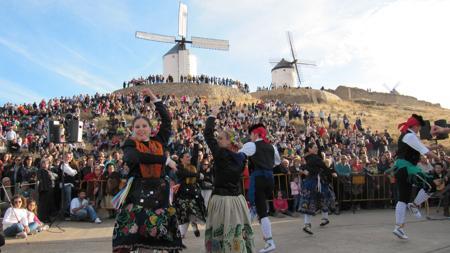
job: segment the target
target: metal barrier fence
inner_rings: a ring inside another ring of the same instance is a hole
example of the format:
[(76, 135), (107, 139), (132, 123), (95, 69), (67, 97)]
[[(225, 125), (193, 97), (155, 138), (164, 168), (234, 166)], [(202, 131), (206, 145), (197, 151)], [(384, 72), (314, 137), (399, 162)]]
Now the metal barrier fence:
[[(382, 174), (378, 175), (362, 174), (353, 174), (349, 176), (340, 176), (337, 178), (333, 178), (332, 182), (330, 185), (336, 196), (336, 204), (340, 207), (343, 203), (348, 203), (352, 204), (364, 202), (368, 203), (375, 202), (379, 202), (392, 203), (396, 195), (394, 191), (392, 179), (387, 175)], [(291, 202), (294, 198), (291, 194), (290, 184), (297, 176), (299, 179), (300, 191), (301, 193), (301, 178), (299, 174), (295, 173), (296, 174), (274, 174), (274, 187), (273, 198), (269, 202), (273, 201), (279, 191), (281, 191), (285, 199)], [(242, 177), (242, 185), (246, 198), (248, 190), (250, 178), (248, 177)]]

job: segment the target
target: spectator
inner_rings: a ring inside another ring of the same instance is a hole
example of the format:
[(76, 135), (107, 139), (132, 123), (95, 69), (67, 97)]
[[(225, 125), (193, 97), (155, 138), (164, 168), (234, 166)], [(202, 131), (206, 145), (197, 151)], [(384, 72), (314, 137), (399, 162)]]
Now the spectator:
[(50, 170), (50, 164), (49, 160), (44, 158), (40, 163), (40, 167), (37, 173), (37, 178), (40, 183), (38, 188), (39, 204), (40, 208), (39, 209), (39, 217), (45, 222), (49, 222), (50, 220), (51, 213), (56, 210), (54, 198), (55, 189), (56, 185), (56, 181), (58, 177), (58, 175)]
[(13, 237), (15, 236), (19, 238), (27, 238), (27, 234), (31, 232), (28, 221), (27, 212), (24, 207), (26, 203), (25, 202), (23, 197), (19, 195), (15, 195), (12, 200), (13, 207), (8, 208), (5, 214), (2, 222), (3, 226), (3, 230), (6, 237)]
[(301, 187), (300, 182), (300, 177), (298, 176), (294, 176), (293, 179), (293, 181), (291, 181), (290, 186), (291, 194), (294, 200), (294, 202), (292, 208), (292, 212), (294, 212), (298, 211), (300, 198), (301, 197), (300, 194)]
[(77, 198), (72, 199), (70, 206), (71, 219), (77, 221), (89, 220), (99, 225), (102, 221), (98, 218), (96, 213), (93, 207), (88, 201), (86, 198), (86, 192), (82, 190), (80, 190)]
[(288, 202), (286, 198), (283, 198), (283, 193), (280, 191), (277, 192), (277, 196), (274, 200), (273, 198), (273, 204), (275, 211), (275, 212), (283, 214), (289, 214), (288, 207)]
[(35, 200), (29, 200), (27, 203), (27, 214), (28, 222), (31, 234), (32, 233), (36, 231), (37, 232), (41, 232), (47, 230), (48, 230), (49, 226), (42, 223), (39, 219), (37, 215), (37, 209), (38, 211), (37, 205)]

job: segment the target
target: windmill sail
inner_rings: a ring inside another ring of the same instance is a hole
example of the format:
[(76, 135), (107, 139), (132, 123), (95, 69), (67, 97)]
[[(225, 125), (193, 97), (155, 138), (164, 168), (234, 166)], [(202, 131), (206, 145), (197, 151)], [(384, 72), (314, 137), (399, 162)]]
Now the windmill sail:
[(188, 14), (187, 5), (180, 3), (179, 8), (179, 18), (178, 29), (179, 29), (178, 33), (182, 38), (186, 38), (187, 34), (187, 16)]
[(292, 56), (293, 58), (293, 62), (292, 62), (295, 68), (297, 75), (299, 83), (301, 86), (301, 82), (300, 73), (297, 64), (297, 59), (295, 53), (295, 52), (292, 41), (292, 36), (291, 32), (288, 31), (287, 34), (288, 39), (291, 51)]
[(175, 43), (176, 37), (174, 36), (169, 36), (151, 33), (141, 32), (142, 31), (137, 31), (135, 36), (138, 38), (148, 40), (161, 42), (168, 43)]
[(208, 38), (195, 37), (191, 37), (192, 45), (194, 47), (200, 48), (204, 48), (218, 50), (222, 50), (226, 51), (229, 50), (229, 41), (227, 40), (212, 39)]

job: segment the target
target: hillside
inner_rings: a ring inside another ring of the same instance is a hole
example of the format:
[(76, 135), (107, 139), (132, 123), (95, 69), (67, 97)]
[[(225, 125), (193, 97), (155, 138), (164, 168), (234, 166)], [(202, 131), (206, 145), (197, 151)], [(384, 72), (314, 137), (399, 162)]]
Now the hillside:
[[(421, 114), (425, 118), (433, 122), (438, 119), (446, 119), (450, 122), (450, 110), (428, 103), (410, 103), (399, 104), (369, 103), (361, 103), (361, 101), (353, 101), (345, 100), (330, 92), (322, 91), (311, 89), (280, 89), (268, 91), (261, 91), (245, 94), (235, 89), (221, 86), (204, 84), (155, 84), (150, 86), (156, 94), (173, 95), (180, 96), (184, 95), (193, 96), (201, 96), (207, 98), (210, 104), (215, 105), (219, 104), (222, 100), (230, 98), (234, 100), (239, 104), (264, 100), (278, 99), (287, 103), (300, 103), (303, 109), (316, 111), (323, 110), (326, 114), (330, 113), (335, 120), (338, 114), (342, 117), (345, 113), (353, 123), (357, 116), (362, 119), (364, 127), (370, 126), (372, 130), (384, 131), (385, 128), (397, 138), (398, 132), (397, 125), (405, 120), (413, 113)], [(138, 86), (115, 91), (118, 93), (126, 93), (137, 89), (141, 89), (147, 86)], [(445, 146), (450, 146), (450, 140), (442, 141)]]
[(219, 103), (223, 100), (231, 99), (238, 101), (255, 102), (258, 100), (248, 94), (243, 93), (237, 89), (227, 87), (223, 86), (206, 84), (193, 84), (173, 83), (168, 84), (154, 84), (147, 86), (137, 86), (123, 89), (113, 92), (116, 93), (122, 93), (127, 94), (127, 93), (142, 89), (146, 87), (150, 87), (154, 92), (155, 94), (164, 95), (174, 95), (180, 97), (184, 95), (192, 97), (197, 96), (208, 98), (208, 102), (211, 104)]

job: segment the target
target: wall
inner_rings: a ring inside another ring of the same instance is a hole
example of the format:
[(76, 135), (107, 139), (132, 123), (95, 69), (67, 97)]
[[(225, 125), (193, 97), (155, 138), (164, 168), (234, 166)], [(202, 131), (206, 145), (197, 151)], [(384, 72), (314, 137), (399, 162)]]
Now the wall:
[(352, 87), (340, 86), (333, 90), (328, 90), (335, 94), (344, 100), (367, 100), (374, 101), (381, 104), (399, 104), (412, 106), (414, 105), (441, 106), (438, 104), (434, 104), (424, 101), (422, 101), (410, 96), (398, 95), (388, 93), (374, 92), (369, 92), (365, 90)]

